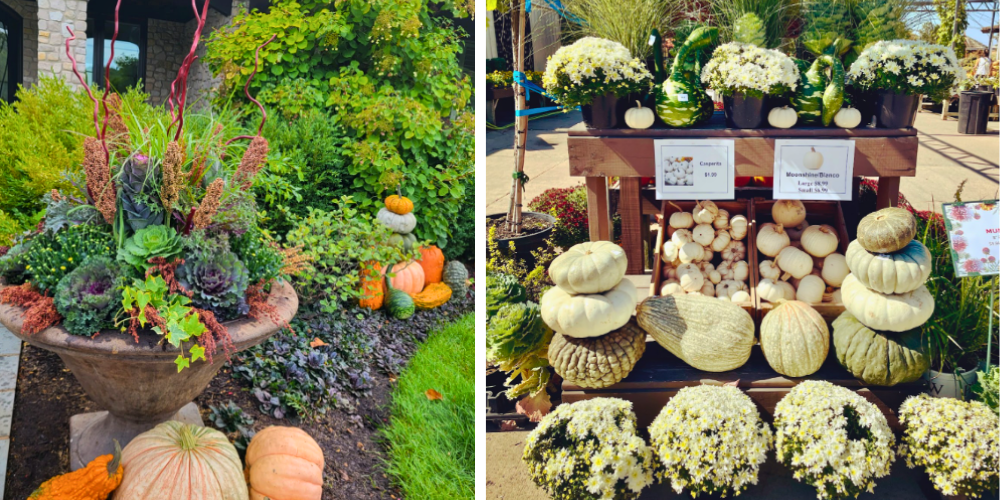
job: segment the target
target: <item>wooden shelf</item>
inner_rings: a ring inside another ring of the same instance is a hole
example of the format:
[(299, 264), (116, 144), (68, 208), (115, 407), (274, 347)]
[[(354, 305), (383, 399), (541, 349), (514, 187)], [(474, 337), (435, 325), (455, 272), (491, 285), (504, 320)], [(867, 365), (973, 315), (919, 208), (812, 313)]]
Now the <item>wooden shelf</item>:
[(722, 112), (716, 112), (710, 120), (698, 128), (602, 129), (589, 129), (582, 123), (577, 124), (568, 131), (569, 137), (620, 137), (643, 138), (735, 138), (739, 137), (808, 138), (816, 138), (837, 139), (863, 137), (909, 137), (917, 135), (917, 129), (911, 127), (902, 129), (867, 128), (844, 129), (835, 127), (798, 127), (787, 129), (770, 128), (752, 129), (734, 129), (726, 127)]

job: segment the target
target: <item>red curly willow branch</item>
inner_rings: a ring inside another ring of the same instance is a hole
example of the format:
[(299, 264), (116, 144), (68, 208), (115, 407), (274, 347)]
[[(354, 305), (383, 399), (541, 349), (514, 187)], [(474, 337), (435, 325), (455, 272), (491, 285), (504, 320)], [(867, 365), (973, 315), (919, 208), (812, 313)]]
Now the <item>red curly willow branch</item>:
[(74, 31), (69, 26), (65, 27), (71, 36), (66, 39), (65, 45), (67, 55), (72, 64), (73, 72), (83, 87), (94, 104), (93, 118), (94, 122), (96, 137), (100, 139), (106, 158), (109, 158), (109, 152), (101, 131), (99, 116), (99, 108), (100, 104), (92, 92), (89, 86), (79, 72), (77, 68), (77, 60), (72, 54), (70, 43), (76, 39)]
[[(253, 72), (249, 76), (244, 88), (245, 96), (259, 108), (262, 114), (262, 118), (257, 132), (257, 136), (260, 136), (267, 119), (267, 114), (263, 105), (249, 93), (249, 87), (258, 71), (259, 59), (260, 50), (275, 40), (277, 35), (275, 33), (269, 40), (256, 48)], [(235, 140), (244, 139), (251, 139), (255, 136), (248, 136), (244, 135), (235, 137), (226, 142), (227, 145)]]
[[(112, 63), (114, 59), (115, 42), (119, 33), (119, 13), (122, 0), (118, 0), (115, 7), (114, 30), (110, 46), (110, 55), (106, 64), (105, 71), (105, 87), (101, 102), (103, 106), (105, 116), (103, 122), (100, 132), (100, 136), (103, 144), (106, 135), (106, 131), (109, 118), (109, 114), (107, 104), (107, 98), (110, 92), (110, 72)], [(110, 165), (110, 158), (108, 157), (107, 161)], [(106, 154), (107, 149), (105, 145)]]
[[(200, 14), (197, 4), (197, 0), (192, 0), (192, 6), (197, 23), (191, 47), (175, 79), (171, 84), (171, 92), (168, 98), (168, 103), (173, 120), (168, 127), (168, 133), (176, 123), (178, 127), (174, 137), (175, 141), (180, 139), (184, 121), (183, 117), (187, 92), (187, 81), (191, 67), (197, 58), (196, 52), (207, 17), (209, 0), (204, 1), (203, 8)], [(174, 102), (178, 105), (176, 115), (174, 113)], [(177, 83), (181, 85), (178, 93), (177, 89)]]

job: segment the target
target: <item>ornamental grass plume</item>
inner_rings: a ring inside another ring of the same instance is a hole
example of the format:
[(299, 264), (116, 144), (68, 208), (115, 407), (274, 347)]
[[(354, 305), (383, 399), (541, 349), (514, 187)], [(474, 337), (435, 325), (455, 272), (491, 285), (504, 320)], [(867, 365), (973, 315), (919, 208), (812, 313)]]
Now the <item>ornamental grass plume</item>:
[(94, 137), (86, 137), (84, 141), (84, 159), (83, 164), (86, 176), (86, 189), (88, 195), (107, 223), (112, 224), (114, 220), (116, 209), (116, 191), (114, 183), (110, 180), (110, 171), (101, 141)]
[(219, 208), (224, 185), (224, 180), (221, 178), (217, 178), (208, 187), (205, 195), (197, 208), (193, 217), (193, 225), (195, 229), (206, 229)]
[(266, 161), (267, 155), (269, 151), (269, 145), (267, 140), (260, 136), (255, 136), (248, 147), (243, 156), (234, 178), (236, 182), (241, 183), (242, 190), (248, 190), (251, 186), (254, 178)]
[(160, 197), (164, 208), (169, 215), (178, 200), (178, 195), (181, 184), (183, 182), (181, 169), (184, 162), (184, 153), (180, 145), (177, 141), (171, 141), (167, 146), (164, 156), (161, 169), (163, 177), (160, 189)]

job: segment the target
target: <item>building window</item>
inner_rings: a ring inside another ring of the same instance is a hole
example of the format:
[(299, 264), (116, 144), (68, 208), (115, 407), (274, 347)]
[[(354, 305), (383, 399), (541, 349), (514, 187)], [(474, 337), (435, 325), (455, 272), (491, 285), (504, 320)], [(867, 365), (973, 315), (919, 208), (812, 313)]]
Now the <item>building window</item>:
[[(114, 58), (111, 62), (110, 81), (113, 91), (122, 92), (141, 83), (145, 74), (146, 23), (126, 22), (120, 20), (118, 36), (114, 44)], [(111, 43), (114, 32), (114, 22), (88, 19), (86, 75), (88, 83), (97, 85), (102, 89), (105, 84), (105, 64), (111, 54)]]
[(0, 99), (11, 103), (14, 99), (18, 84), (22, 82), (21, 65), (22, 52), (21, 47), (22, 35), (22, 19), (16, 12), (0, 3)]

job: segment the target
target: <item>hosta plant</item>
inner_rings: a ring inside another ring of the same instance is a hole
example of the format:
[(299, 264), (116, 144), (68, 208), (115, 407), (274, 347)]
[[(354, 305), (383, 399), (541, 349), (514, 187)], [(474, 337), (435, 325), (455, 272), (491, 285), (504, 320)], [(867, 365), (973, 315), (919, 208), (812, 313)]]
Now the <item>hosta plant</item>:
[(895, 438), (884, 416), (876, 406), (854, 391), (823, 381), (807, 380), (797, 385), (776, 405), (774, 426), (776, 431), (775, 447), (778, 461), (792, 469), (794, 479), (815, 486), (819, 500), (857, 497), (863, 492), (874, 492), (875, 479), (887, 476), (894, 459), (893, 449)]
[(944, 495), (961, 495), (970, 497), (980, 497), (991, 491), (995, 492), (1000, 473), (1000, 418), (987, 406), (979, 402), (966, 402), (949, 398), (933, 398), (922, 394), (909, 397), (900, 408), (899, 419), (904, 428), (904, 434), (898, 452), (909, 468), (922, 467), (930, 477), (935, 488)]
[(524, 447), (523, 460), (528, 466), (532, 479), (554, 499), (636, 499), (644, 488), (652, 483), (656, 464), (652, 450), (637, 433), (635, 416), (629, 402), (613, 398), (597, 398), (560, 406), (544, 418), (528, 436)]

